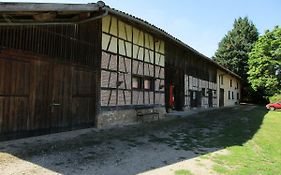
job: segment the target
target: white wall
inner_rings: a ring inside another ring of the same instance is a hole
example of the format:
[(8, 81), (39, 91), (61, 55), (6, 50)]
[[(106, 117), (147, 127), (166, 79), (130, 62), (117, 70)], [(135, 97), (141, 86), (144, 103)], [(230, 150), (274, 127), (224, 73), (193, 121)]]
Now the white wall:
[[(218, 87), (217, 91), (218, 93), (217, 103), (219, 104), (220, 90), (220, 88), (224, 89), (224, 106), (229, 106), (237, 104), (239, 104), (239, 100), (241, 99), (241, 93), (240, 88), (241, 90), (241, 85), (240, 80), (226, 72), (219, 70), (217, 72), (217, 77)], [(231, 88), (230, 82), (232, 79), (232, 86)], [(237, 93), (239, 93), (239, 97), (237, 99)], [(230, 100), (228, 94), (230, 91)], [(220, 77), (223, 77), (223, 81), (222, 83), (222, 78)], [(233, 96), (232, 98), (232, 94), (233, 92)]]

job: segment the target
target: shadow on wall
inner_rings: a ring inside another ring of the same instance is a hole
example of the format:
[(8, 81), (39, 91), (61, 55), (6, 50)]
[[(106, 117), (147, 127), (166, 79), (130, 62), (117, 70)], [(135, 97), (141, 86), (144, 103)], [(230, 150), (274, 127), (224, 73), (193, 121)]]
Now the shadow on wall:
[[(40, 174), (44, 171), (49, 171), (54, 173), (69, 174), (120, 174), (124, 175), (135, 174), (176, 163), (180, 161), (189, 159), (235, 145), (241, 145), (251, 139), (259, 129), (267, 112), (263, 107), (252, 106), (244, 105), (231, 108), (220, 109), (183, 118), (176, 118), (171, 120), (148, 123), (136, 126), (128, 126), (121, 128), (115, 128), (103, 130), (90, 129), (82, 131), (75, 131), (31, 138), (12, 141), (2, 142), (0, 149), (0, 162), (4, 162), (0, 166), (0, 174), (6, 174), (5, 164), (14, 168), (22, 160), (30, 164), (16, 169), (18, 173), (25, 167), (22, 171), (29, 173), (33, 172)], [(9, 156), (16, 156), (11, 159), (9, 161)], [(40, 166), (41, 168), (35, 168), (32, 166)]]

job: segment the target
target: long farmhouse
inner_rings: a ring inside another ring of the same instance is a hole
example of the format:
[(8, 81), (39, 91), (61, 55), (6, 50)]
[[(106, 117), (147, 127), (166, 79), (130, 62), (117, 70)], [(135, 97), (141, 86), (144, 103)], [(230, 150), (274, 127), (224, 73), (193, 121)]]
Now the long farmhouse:
[(62, 4), (28, 3), (0, 3), (0, 136), (4, 138), (22, 135), (27, 136), (86, 127), (105, 127), (111, 125), (137, 123), (140, 116), (157, 114), (159, 118), (163, 118), (167, 112), (189, 110), (197, 108), (213, 108), (238, 104), (240, 97), (240, 77), (159, 28), (141, 19), (106, 6), (102, 1), (92, 4)]

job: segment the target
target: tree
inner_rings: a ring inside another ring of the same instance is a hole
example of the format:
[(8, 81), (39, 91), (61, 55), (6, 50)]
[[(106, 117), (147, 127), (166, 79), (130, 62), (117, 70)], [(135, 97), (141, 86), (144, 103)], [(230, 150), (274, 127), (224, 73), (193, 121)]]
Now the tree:
[(269, 96), (279, 92), (281, 92), (280, 87), (281, 89), (281, 29), (277, 26), (271, 31), (266, 31), (264, 35), (259, 37), (258, 41), (254, 45), (252, 50), (249, 55), (249, 62), (248, 60), (249, 68), (249, 72), (248, 70), (249, 77), (248, 79), (251, 85), (254, 90), (261, 90), (265, 92), (265, 94)]
[(248, 64), (248, 55), (252, 48), (253, 44), (257, 41), (258, 37), (258, 33), (256, 28), (254, 24), (246, 17), (242, 18), (240, 17), (234, 21), (233, 29), (226, 34), (219, 44), (219, 47), (215, 54), (214, 59), (217, 62), (240, 76), (245, 80), (247, 80)]

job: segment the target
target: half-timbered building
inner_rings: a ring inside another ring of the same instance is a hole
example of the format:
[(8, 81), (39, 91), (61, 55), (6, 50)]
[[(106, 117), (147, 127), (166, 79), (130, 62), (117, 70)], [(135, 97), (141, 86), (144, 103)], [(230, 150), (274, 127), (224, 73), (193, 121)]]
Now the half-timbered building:
[(211, 60), (161, 29), (138, 18), (106, 6), (101, 2), (93, 4), (45, 4), (23, 3), (0, 3), (0, 133), (1, 137), (20, 135), (33, 135), (85, 127), (102, 127), (119, 124), (126, 124), (140, 122), (139, 117), (148, 116), (149, 120), (155, 119), (154, 115), (162, 118), (166, 112), (187, 110), (233, 105), (239, 103), (240, 93), (240, 77)]

